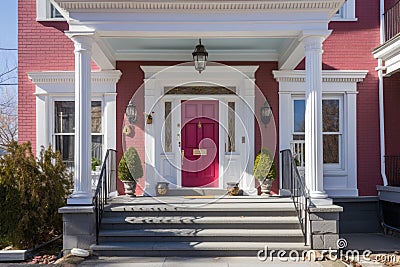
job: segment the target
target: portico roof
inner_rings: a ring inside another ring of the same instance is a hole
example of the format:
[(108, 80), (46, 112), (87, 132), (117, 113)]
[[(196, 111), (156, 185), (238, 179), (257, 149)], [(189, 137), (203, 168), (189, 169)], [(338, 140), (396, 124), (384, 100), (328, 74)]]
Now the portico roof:
[(124, 60), (190, 61), (193, 48), (201, 37), (209, 52), (211, 61), (277, 61), (280, 69), (293, 69), (304, 57), (304, 50), (301, 40), (302, 36), (311, 35), (320, 35), (326, 37), (330, 34), (328, 30), (328, 24), (331, 18), (346, 0), (266, 0), (262, 1), (240, 0), (195, 1), (189, 0), (152, 0), (148, 1), (128, 0), (107, 1), (103, 0), (50, 0), (66, 19), (69, 25), (70, 34), (81, 32), (92, 32), (96, 41), (93, 50), (93, 58), (102, 69), (110, 69), (115, 68), (115, 61)]

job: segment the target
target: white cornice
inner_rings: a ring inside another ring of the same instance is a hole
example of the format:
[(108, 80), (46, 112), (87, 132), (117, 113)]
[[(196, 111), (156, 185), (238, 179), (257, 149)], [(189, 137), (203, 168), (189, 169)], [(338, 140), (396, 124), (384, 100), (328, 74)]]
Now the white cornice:
[(127, 12), (135, 10), (146, 11), (160, 11), (183, 10), (193, 10), (216, 11), (222, 10), (227, 11), (258, 10), (296, 10), (300, 11), (321, 10), (329, 10), (330, 16), (334, 15), (344, 2), (344, 0), (270, 0), (258, 1), (242, 0), (238, 1), (232, 0), (229, 1), (225, 0), (203, 1), (183, 0), (168, 1), (156, 0), (143, 1), (133, 0), (118, 0), (114, 1), (106, 0), (52, 0), (61, 8), (68, 11), (79, 11), (88, 10), (92, 11), (103, 10), (109, 11), (118, 10)]
[[(33, 83), (38, 84), (69, 84), (74, 83), (75, 79), (75, 73), (72, 71), (65, 72), (63, 71), (58, 72), (56, 71), (50, 71), (48, 72), (31, 72), (27, 73), (29, 78)], [(118, 70), (114, 70), (110, 71), (98, 71), (92, 72), (91, 79), (92, 83), (107, 83), (116, 84), (118, 81), (122, 73)]]
[[(322, 70), (322, 78), (323, 82), (334, 82), (338, 83), (342, 82), (347, 83), (351, 83), (362, 82), (366, 76), (368, 72), (367, 70)], [(290, 83), (299, 82), (305, 82), (305, 78), (306, 72), (303, 70), (282, 70), (280, 71), (273, 71), (274, 78), (279, 82), (292, 82)]]

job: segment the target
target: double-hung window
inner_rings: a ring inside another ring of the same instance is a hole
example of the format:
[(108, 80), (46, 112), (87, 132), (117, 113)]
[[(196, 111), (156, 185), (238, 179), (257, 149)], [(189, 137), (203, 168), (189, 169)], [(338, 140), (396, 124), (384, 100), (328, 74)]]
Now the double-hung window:
[[(343, 160), (342, 161), (343, 141), (343, 109), (342, 98), (338, 96), (324, 96), (322, 102), (322, 115), (323, 123), (322, 127), (323, 135), (323, 161), (326, 167), (341, 168)], [(306, 164), (305, 159), (305, 100), (301, 97), (295, 97), (293, 100), (293, 112), (292, 149), (295, 155), (296, 160), (300, 167), (302, 167)]]
[[(60, 151), (62, 158), (69, 168), (73, 168), (74, 164), (75, 124), (75, 105), (74, 101), (55, 101), (54, 104), (55, 119), (54, 130), (54, 146), (57, 151)], [(92, 137), (92, 157), (102, 160), (103, 144), (102, 121), (102, 108), (101, 101), (92, 101), (91, 106), (91, 111), (92, 123), (91, 127)]]

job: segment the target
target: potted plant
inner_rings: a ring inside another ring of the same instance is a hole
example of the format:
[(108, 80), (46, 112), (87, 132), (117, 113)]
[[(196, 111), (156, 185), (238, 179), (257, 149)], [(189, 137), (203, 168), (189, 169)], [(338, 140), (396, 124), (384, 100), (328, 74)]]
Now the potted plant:
[(98, 171), (97, 169), (101, 164), (100, 160), (98, 158), (94, 157), (93, 156), (91, 163), (92, 167), (92, 171)]
[(132, 196), (136, 196), (135, 193), (136, 189), (136, 185), (138, 181), (143, 175), (143, 170), (141, 161), (137, 151), (134, 147), (130, 147), (124, 154), (121, 159), (119, 163), (118, 170), (118, 177), (124, 184), (125, 193)]
[(269, 196), (272, 185), (273, 180), (276, 178), (276, 170), (273, 158), (271, 155), (270, 151), (266, 148), (262, 148), (258, 155), (256, 157), (254, 164), (254, 177), (260, 181), (262, 195), (267, 196)]

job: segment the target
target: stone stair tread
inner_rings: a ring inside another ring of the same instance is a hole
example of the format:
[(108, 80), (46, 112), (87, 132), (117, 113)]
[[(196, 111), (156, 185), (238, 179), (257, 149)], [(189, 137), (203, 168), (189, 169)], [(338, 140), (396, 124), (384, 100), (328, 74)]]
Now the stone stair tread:
[(214, 251), (226, 251), (245, 250), (250, 251), (254, 250), (254, 256), (261, 249), (265, 249), (266, 247), (270, 250), (274, 249), (291, 250), (304, 250), (309, 249), (309, 246), (305, 246), (303, 242), (292, 242), (288, 243), (280, 242), (271, 242), (267, 243), (263, 242), (105, 242), (98, 245), (92, 245), (91, 249), (95, 251), (161, 251), (176, 251), (180, 250), (189, 251), (197, 250)]
[(281, 224), (288, 224), (299, 223), (297, 216), (231, 216), (227, 217), (223, 216), (179, 216), (158, 216), (160, 217), (151, 216), (127, 217), (119, 216), (117, 217), (104, 217), (102, 220), (102, 224), (140, 224), (144, 223), (151, 224), (216, 224), (223, 223), (227, 224), (240, 223), (251, 223), (274, 224), (278, 223)]
[(226, 203), (200, 204), (199, 205), (191, 204), (183, 205), (185, 204), (173, 205), (158, 204), (142, 205), (128, 205), (124, 204), (118, 205), (112, 204), (106, 207), (105, 206), (105, 211), (117, 211), (122, 212), (127, 211), (132, 212), (169, 212), (167, 211), (175, 212), (196, 211), (194, 212), (209, 211), (220, 211), (222, 212), (247, 211), (245, 212), (254, 211), (266, 212), (271, 211), (294, 211), (295, 209), (293, 202), (286, 202), (284, 203), (234, 203), (236, 204)]
[(217, 197), (219, 196), (202, 197), (196, 196), (192, 197), (188, 196), (184, 197), (179, 196), (173, 197), (156, 197), (158, 198), (146, 197), (134, 198), (127, 196), (121, 196), (109, 200), (110, 205), (146, 205), (165, 204), (172, 205), (176, 204), (180, 206), (182, 205), (199, 204), (215, 204), (234, 203), (234, 204), (243, 203), (293, 203), (293, 200), (289, 197), (281, 197), (277, 196), (265, 197), (243, 196), (231, 196)]
[(300, 237), (304, 236), (301, 229), (137, 229), (135, 230), (101, 230), (99, 235), (103, 237), (142, 237), (165, 236), (169, 237), (176, 236), (194, 236), (192, 237), (201, 236), (250, 236), (248, 237), (254, 236), (277, 237), (281, 236)]

